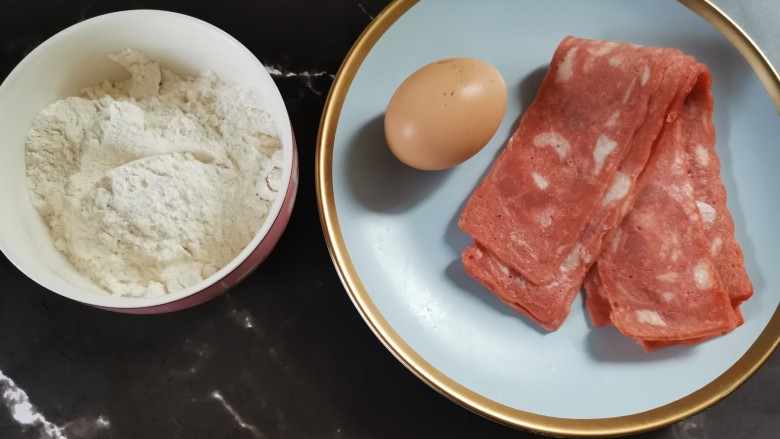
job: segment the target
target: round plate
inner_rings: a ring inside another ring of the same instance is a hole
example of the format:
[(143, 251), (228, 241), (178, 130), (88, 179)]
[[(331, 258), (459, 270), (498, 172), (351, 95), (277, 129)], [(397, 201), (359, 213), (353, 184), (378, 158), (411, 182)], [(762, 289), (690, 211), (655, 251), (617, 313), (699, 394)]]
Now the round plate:
[[(682, 419), (710, 406), (740, 385), (767, 359), (780, 340), (780, 271), (776, 270), (780, 237), (775, 228), (780, 210), (780, 174), (775, 171), (780, 162), (780, 127), (775, 109), (756, 71), (775, 96), (777, 79), (753, 45), (709, 2), (686, 2), (731, 37), (733, 44), (695, 13), (674, 1), (486, 1), (424, 1), (398, 1), (389, 6), (360, 37), (339, 71), (324, 111), (317, 153), (317, 179), (321, 218), (333, 259), (354, 304), (383, 343), (415, 374), (449, 398), (484, 416), (512, 425), (550, 434), (593, 436), (625, 434), (656, 428)], [(578, 298), (562, 328), (549, 334), (513, 311), (464, 273), (459, 254), (471, 241), (456, 225), (463, 205), (509, 137), (516, 122), (534, 96), (557, 44), (567, 35), (678, 48), (707, 64), (712, 72), (717, 146), (737, 235), (745, 253), (747, 270), (755, 286), (755, 295), (742, 307), (746, 323), (727, 335), (693, 347), (672, 347), (648, 354), (613, 328), (592, 328)], [(383, 115), (392, 93), (409, 74), (429, 62), (453, 56), (479, 57), (495, 66), (504, 76), (510, 97), (505, 118), (491, 142), (476, 156), (452, 170), (436, 172), (416, 171), (401, 164), (390, 154), (383, 136)], [(742, 49), (757, 69), (753, 71), (735, 47)]]

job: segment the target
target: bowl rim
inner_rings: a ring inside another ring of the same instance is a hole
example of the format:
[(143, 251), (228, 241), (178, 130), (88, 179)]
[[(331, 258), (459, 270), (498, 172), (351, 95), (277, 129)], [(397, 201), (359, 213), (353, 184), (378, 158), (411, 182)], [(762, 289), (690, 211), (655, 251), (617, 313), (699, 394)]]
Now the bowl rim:
[[(71, 25), (50, 36), (31, 51), (17, 64), (0, 84), (0, 92), (15, 80), (40, 53), (64, 38), (93, 26), (117, 20), (140, 19), (152, 16), (175, 20), (191, 26), (196, 26), (221, 38), (237, 48), (257, 67), (257, 74), (267, 77), (279, 99), (285, 116), (277, 121), (283, 124), (276, 127), (281, 139), (289, 137), (288, 147), (282, 141), (283, 163), (280, 188), (271, 205), (264, 221), (251, 240), (230, 262), (202, 281), (176, 292), (154, 297), (129, 297), (114, 295), (107, 291), (103, 294), (84, 290), (77, 287), (55, 290), (31, 274), (11, 249), (5, 248), (4, 243), (0, 240), (0, 250), (16, 268), (39, 285), (57, 294), (82, 303), (106, 309), (129, 309), (154, 307), (174, 303), (199, 293), (215, 285), (235, 270), (257, 249), (280, 216), (286, 193), (291, 190), (292, 166), (296, 148), (292, 133), (292, 125), (286, 105), (276, 84), (265, 67), (250, 50), (234, 37), (223, 30), (203, 20), (181, 13), (155, 9), (135, 9), (112, 12), (95, 16)], [(98, 289), (106, 291), (91, 280)]]

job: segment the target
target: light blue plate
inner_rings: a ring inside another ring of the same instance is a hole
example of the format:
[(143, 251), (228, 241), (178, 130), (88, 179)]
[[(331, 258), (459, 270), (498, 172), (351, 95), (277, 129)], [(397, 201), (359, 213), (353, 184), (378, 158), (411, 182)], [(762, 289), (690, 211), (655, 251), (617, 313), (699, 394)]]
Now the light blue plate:
[[(777, 228), (780, 218), (780, 122), (766, 90), (743, 58), (715, 28), (683, 6), (673, 1), (459, 1), (427, 0), (413, 6), (386, 30), (363, 36), (343, 67), (327, 105), (318, 155), (318, 179), (324, 224), (336, 265), (356, 305), (383, 342), (418, 375), (459, 402), (483, 414), (510, 423), (556, 433), (566, 430), (533, 415), (569, 419), (623, 418), (619, 431), (627, 432), (668, 423), (706, 407), (741, 383), (778, 343), (777, 323), (766, 331), (757, 360), (742, 360), (738, 380), (727, 380), (683, 404), (668, 406), (715, 381), (741, 359), (768, 325), (780, 303), (780, 235)], [(746, 324), (729, 334), (694, 347), (674, 347), (648, 354), (613, 328), (591, 328), (579, 297), (561, 330), (548, 333), (504, 305), (463, 271), (459, 256), (471, 239), (456, 226), (462, 207), (510, 135), (518, 118), (533, 98), (556, 46), (567, 35), (679, 48), (707, 65), (712, 73), (718, 151), (738, 239), (744, 249), (747, 269), (755, 287), (755, 295), (742, 307)], [(450, 171), (418, 172), (402, 165), (390, 154), (383, 136), (383, 114), (395, 88), (416, 69), (435, 60), (458, 56), (476, 57), (494, 65), (506, 80), (509, 96), (507, 113), (495, 137), (478, 155)], [(629, 417), (657, 409), (656, 418)], [(596, 430), (571, 428), (568, 433), (589, 434)], [(381, 34), (373, 47), (365, 40)]]

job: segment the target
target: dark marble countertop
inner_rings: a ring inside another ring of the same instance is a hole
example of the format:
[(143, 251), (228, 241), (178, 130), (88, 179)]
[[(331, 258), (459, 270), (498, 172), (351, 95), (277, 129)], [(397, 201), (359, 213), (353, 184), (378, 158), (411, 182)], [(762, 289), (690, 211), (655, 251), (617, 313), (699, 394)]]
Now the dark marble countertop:
[[(203, 19), (227, 31), (247, 46), (272, 72), (291, 114), (300, 154), (300, 184), (298, 198), (288, 229), (269, 259), (251, 276), (227, 294), (195, 308), (171, 314), (151, 316), (129, 316), (102, 311), (68, 300), (41, 288), (0, 257), (0, 438), (256, 438), (537, 437), (491, 422), (456, 405), (421, 382), (386, 350), (356, 312), (334, 269), (325, 244), (317, 212), (314, 178), (315, 145), (319, 120), (328, 90), (340, 63), (364, 27), (386, 4), (387, 0), (264, 0), (224, 0), (217, 2), (114, 0), (0, 1), (0, 80), (31, 50), (54, 33), (85, 18), (117, 10), (143, 8), (172, 10)], [(644, 438), (718, 439), (723, 438), (777, 438), (780, 433), (780, 354), (776, 353), (747, 383), (709, 410), (669, 427), (637, 436)]]

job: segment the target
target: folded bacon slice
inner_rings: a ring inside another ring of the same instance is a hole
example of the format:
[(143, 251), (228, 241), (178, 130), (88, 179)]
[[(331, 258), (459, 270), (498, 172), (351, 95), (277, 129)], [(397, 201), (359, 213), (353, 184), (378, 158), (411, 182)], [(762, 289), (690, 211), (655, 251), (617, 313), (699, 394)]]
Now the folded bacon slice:
[[(590, 266), (598, 257), (605, 234), (616, 227), (631, 208), (639, 188), (649, 178), (663, 131), (683, 114), (683, 104), (696, 84), (710, 85), (706, 67), (677, 50), (654, 48), (568, 37), (558, 46), (537, 97), (524, 116), (507, 146), (469, 200), (459, 222), (460, 227), (474, 238), (474, 244), (462, 253), (465, 270), (508, 304), (551, 331), (562, 324)], [(596, 324), (610, 324), (609, 300), (600, 301), (602, 311)]]
[[(752, 286), (745, 271), (742, 253), (734, 235), (733, 222), (726, 206), (726, 191), (720, 179), (720, 165), (714, 149), (715, 134), (711, 121), (713, 103), (709, 92), (710, 76), (702, 75), (683, 103), (683, 115), (672, 123), (664, 144), (659, 150), (659, 161), (653, 170), (647, 187), (640, 191), (634, 209), (608, 239), (614, 242), (602, 251), (599, 261), (590, 271), (585, 281), (587, 309), (595, 326), (614, 324), (624, 333), (637, 339), (645, 350), (650, 351), (677, 344), (695, 344), (730, 331), (744, 322), (738, 305), (752, 294)], [(656, 251), (624, 247), (628, 239), (648, 245), (663, 243)], [(612, 286), (604, 280), (606, 270), (630, 272), (612, 277)], [(644, 319), (631, 319), (630, 312), (644, 315)], [(643, 227), (636, 222), (656, 224), (653, 228)], [(676, 322), (667, 329), (669, 319)], [(655, 279), (643, 273), (655, 273)], [(671, 223), (667, 228), (656, 227)]]
[(607, 191), (586, 223), (572, 256), (565, 261), (565, 269), (561, 270), (552, 281), (540, 284), (532, 283), (516, 270), (510, 267), (476, 240), (470, 248), (465, 250), (462, 256), (465, 270), (509, 305), (533, 320), (545, 329), (554, 330), (560, 326), (568, 315), (571, 303), (581, 289), (583, 278), (592, 261), (590, 253), (598, 253), (604, 233), (617, 225), (631, 204), (634, 192), (632, 188), (645, 166), (652, 143), (643, 140), (643, 136), (635, 136), (640, 140), (633, 142), (628, 155), (621, 164), (613, 179), (612, 185), (627, 185), (625, 198), (615, 198), (613, 191)]
[(696, 87), (688, 96), (683, 107), (682, 130), (684, 134), (688, 169), (692, 179), (696, 203), (702, 217), (704, 233), (710, 248), (710, 254), (723, 286), (729, 295), (732, 305), (736, 306), (751, 297), (754, 289), (745, 269), (743, 253), (736, 239), (733, 219), (727, 207), (727, 194), (720, 176), (720, 162), (715, 149), (715, 130), (712, 120), (713, 101), (709, 90), (711, 81), (708, 76), (697, 83)]
[(459, 222), (460, 227), (512, 269), (519, 271), (529, 282), (540, 285), (554, 283), (562, 274), (581, 262), (592, 258), (594, 249), (583, 248), (582, 237), (594, 212), (604, 203), (620, 203), (630, 192), (635, 176), (618, 173), (620, 165), (632, 149), (643, 150), (639, 161), (645, 161), (664, 120), (665, 113), (686, 78), (667, 72), (673, 70), (678, 59), (694, 61), (678, 51), (567, 37), (557, 48), (538, 94), (502, 153), (467, 203)]
[[(704, 233), (702, 215), (697, 207), (692, 176), (688, 172), (685, 147), (687, 134), (682, 131), (682, 118), (677, 118), (665, 129), (658, 146), (658, 156), (630, 211), (619, 226), (608, 234), (595, 268), (600, 284), (593, 294), (597, 303), (590, 305), (599, 320), (603, 315), (603, 297), (610, 303), (609, 319), (619, 331), (632, 338), (645, 342), (686, 342), (699, 341), (733, 330), (739, 322), (727, 292), (722, 288), (721, 281), (710, 254), (710, 244)], [(593, 287), (589, 280), (585, 288)], [(651, 343), (644, 348), (654, 348)]]

